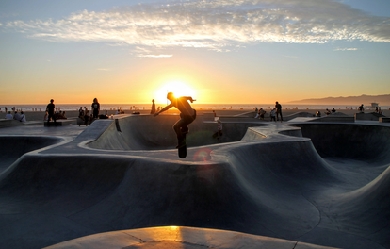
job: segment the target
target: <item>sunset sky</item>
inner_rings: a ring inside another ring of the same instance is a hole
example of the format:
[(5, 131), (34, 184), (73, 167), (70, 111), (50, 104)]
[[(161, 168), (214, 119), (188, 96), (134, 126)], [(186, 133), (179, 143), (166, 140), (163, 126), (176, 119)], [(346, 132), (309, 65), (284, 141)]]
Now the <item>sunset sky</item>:
[(52, 98), (63, 104), (90, 103), (95, 96), (102, 103), (112, 104), (127, 103), (149, 103), (154, 98), (157, 103), (164, 103), (167, 91), (181, 91), (177, 94), (192, 95), (198, 104), (217, 103), (245, 104), (283, 102), (312, 98), (386, 94), (390, 93), (390, 0), (260, 0), (256, 1), (238, 0), (234, 1), (222, 0), (180, 0), (174, 1), (142, 0), (55, 0), (0, 0), (0, 105), (11, 104), (46, 104)]

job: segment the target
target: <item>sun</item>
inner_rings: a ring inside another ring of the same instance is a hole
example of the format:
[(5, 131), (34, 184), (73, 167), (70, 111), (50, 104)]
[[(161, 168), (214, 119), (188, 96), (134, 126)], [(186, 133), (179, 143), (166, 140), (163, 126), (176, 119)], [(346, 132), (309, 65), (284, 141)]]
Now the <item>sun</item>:
[(182, 81), (169, 81), (161, 87), (154, 92), (154, 96), (155, 102), (160, 104), (167, 103), (167, 93), (169, 92), (173, 92), (175, 97), (186, 96), (190, 96), (196, 99), (196, 91), (192, 88), (191, 88), (189, 84)]

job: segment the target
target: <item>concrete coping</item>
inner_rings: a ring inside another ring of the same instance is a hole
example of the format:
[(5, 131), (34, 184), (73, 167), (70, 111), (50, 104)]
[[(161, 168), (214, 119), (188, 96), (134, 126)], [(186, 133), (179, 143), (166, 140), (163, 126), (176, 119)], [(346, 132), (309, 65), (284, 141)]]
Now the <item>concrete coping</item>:
[(0, 127), (7, 127), (12, 126), (23, 125), (24, 123), (17, 120), (16, 120), (0, 119)]

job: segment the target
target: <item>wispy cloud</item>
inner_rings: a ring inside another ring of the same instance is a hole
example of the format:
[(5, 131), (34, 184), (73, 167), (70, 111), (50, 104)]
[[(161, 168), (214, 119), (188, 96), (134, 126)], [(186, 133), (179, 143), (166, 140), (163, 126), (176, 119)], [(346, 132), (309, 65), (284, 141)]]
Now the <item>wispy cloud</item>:
[(335, 51), (356, 51), (360, 49), (352, 47), (350, 48), (337, 48), (333, 50)]
[[(192, 0), (162, 5), (140, 5), (114, 9), (103, 12), (97, 12), (85, 10), (71, 14), (68, 18), (57, 20), (35, 20), (27, 22), (18, 20), (6, 23), (2, 28), (7, 27), (26, 34), (30, 37), (52, 41), (91, 41), (106, 42), (114, 44), (128, 44), (153, 48), (176, 47), (195, 47), (206, 48), (221, 51), (229, 51), (229, 47), (244, 46), (251, 43), (272, 42), (301, 43), (321, 43), (344, 40), (351, 41), (390, 42), (390, 18), (377, 17), (332, 0), (239, 0), (235, 1), (221, 0), (208, 0), (196, 1)], [(158, 59), (169, 55), (157, 55)], [(154, 55), (144, 54), (145, 57)]]
[(171, 55), (166, 55), (160, 54), (160, 55), (144, 54), (139, 54), (138, 57), (143, 58), (170, 58), (173, 56)]

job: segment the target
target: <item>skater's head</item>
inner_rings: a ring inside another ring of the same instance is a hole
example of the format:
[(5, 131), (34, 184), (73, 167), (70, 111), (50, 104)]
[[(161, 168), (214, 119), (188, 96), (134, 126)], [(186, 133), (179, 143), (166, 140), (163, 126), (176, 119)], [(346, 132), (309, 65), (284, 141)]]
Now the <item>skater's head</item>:
[(167, 97), (167, 99), (171, 100), (174, 99), (174, 96), (173, 92), (168, 92)]

